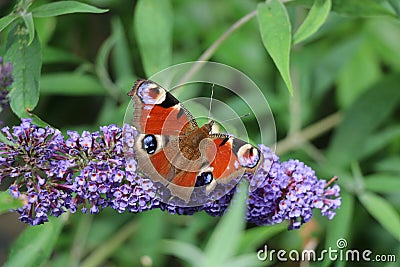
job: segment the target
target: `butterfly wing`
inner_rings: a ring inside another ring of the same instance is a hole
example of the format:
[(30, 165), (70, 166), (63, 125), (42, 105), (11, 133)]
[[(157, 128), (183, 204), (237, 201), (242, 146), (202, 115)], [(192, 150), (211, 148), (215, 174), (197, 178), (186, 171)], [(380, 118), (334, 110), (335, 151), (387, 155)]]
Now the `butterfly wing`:
[[(174, 177), (169, 186), (169, 188), (173, 194), (185, 200), (185, 196), (189, 199), (193, 191), (200, 192), (204, 186), (206, 194), (202, 196), (212, 200), (217, 199), (229, 192), (240, 180), (244, 173), (254, 173), (263, 161), (263, 157), (261, 151), (257, 148), (242, 140), (225, 134), (211, 134), (204, 140), (203, 147), (200, 147), (204, 159), (202, 163), (198, 168), (198, 172), (181, 172)], [(185, 187), (190, 187), (190, 190), (183, 190)], [(198, 200), (194, 200), (195, 202), (201, 202)], [(190, 195), (187, 195), (189, 191)]]
[[(177, 162), (181, 162), (183, 157), (179, 147), (179, 139), (184, 138), (191, 133), (199, 129), (198, 125), (190, 113), (173, 95), (157, 84), (149, 80), (137, 80), (128, 95), (132, 97), (134, 104), (133, 126), (135, 126), (139, 133), (136, 139), (135, 144), (136, 158), (138, 162), (138, 170), (144, 173), (151, 179), (164, 185), (169, 185), (172, 189), (180, 198), (187, 199), (190, 195), (196, 179), (196, 173), (183, 171), (177, 168)], [(191, 170), (199, 168), (194, 166), (190, 166)], [(182, 190), (183, 187), (188, 190)]]
[(139, 132), (150, 134), (167, 135), (178, 136), (183, 133), (187, 133), (196, 130), (198, 126), (192, 115), (189, 112), (173, 95), (157, 84), (149, 80), (137, 80), (129, 94), (134, 101), (134, 109), (133, 124)]
[(257, 169), (262, 161), (263, 161), (262, 154), (258, 148), (240, 139), (224, 134), (213, 134), (209, 136), (213, 141), (216, 147), (217, 151), (214, 158), (210, 164), (210, 166), (213, 170), (212, 174), (215, 180), (220, 183), (226, 183), (233, 179), (240, 177), (245, 173), (254, 173)]
[[(133, 124), (139, 132), (135, 142), (136, 157), (138, 162), (138, 170), (146, 174), (149, 178), (166, 186), (172, 194), (188, 202), (195, 188), (206, 186), (207, 192), (211, 192), (217, 184), (226, 184), (242, 176), (244, 172), (254, 172), (262, 161), (262, 155), (257, 148), (241, 140), (225, 134), (209, 134), (212, 123), (199, 128), (193, 117), (181, 103), (161, 86), (149, 80), (138, 80), (129, 94), (134, 99), (134, 111)], [(201, 151), (201, 157), (191, 161), (189, 156), (198, 149)], [(191, 139), (199, 139), (199, 148), (194, 145), (187, 145)]]
[[(146, 175), (153, 181), (161, 183), (164, 187), (159, 188), (161, 196), (166, 188), (172, 195), (189, 202), (193, 190), (197, 179), (198, 171), (187, 171), (190, 170), (200, 170), (203, 164), (201, 160), (191, 161), (185, 158), (179, 149), (179, 138), (175, 136), (168, 136), (147, 134), (141, 133), (136, 138), (135, 148), (136, 154), (136, 159), (138, 163), (138, 170)], [(182, 170), (183, 162), (187, 162), (185, 170)]]

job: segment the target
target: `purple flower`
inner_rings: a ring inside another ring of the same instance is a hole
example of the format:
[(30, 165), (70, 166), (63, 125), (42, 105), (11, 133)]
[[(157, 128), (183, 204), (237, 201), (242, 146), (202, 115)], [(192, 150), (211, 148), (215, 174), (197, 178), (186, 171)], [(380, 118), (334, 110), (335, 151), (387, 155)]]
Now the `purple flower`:
[(20, 194), (18, 187), (14, 185), (12, 185), (9, 187), (9, 191), (11, 195), (15, 198), (17, 198), (21, 195)]
[[(318, 180), (313, 170), (302, 162), (292, 159), (285, 162), (279, 163), (279, 159), (275, 157), (270, 170), (266, 171), (263, 166), (260, 168), (254, 176), (250, 177), (250, 184), (253, 179), (257, 179), (262, 186), (250, 193), (247, 201), (248, 205), (247, 220), (258, 225), (267, 225), (279, 223), (286, 220), (290, 222), (290, 229), (298, 229), (302, 224), (311, 220), (313, 209), (320, 209), (323, 215), (331, 219), (335, 214), (335, 210), (340, 207), (341, 201), (339, 197), (340, 188), (337, 184), (328, 189), (325, 180)], [(267, 161), (271, 151), (263, 145), (259, 145)]]
[[(17, 209), (22, 221), (34, 225), (48, 221), (48, 216), (58, 216), (68, 210), (74, 213), (79, 206), (82, 212), (98, 213), (107, 206), (119, 212), (141, 212), (155, 208), (159, 208), (173, 214), (191, 215), (202, 210), (213, 216), (222, 216), (230, 204), (237, 189), (233, 187), (227, 194), (223, 193), (216, 201), (193, 207), (187, 207), (160, 202), (157, 196), (157, 184), (137, 173), (137, 163), (135, 159), (134, 140), (137, 134), (135, 129), (127, 125), (122, 128), (113, 125), (101, 127), (99, 132), (91, 133), (85, 130), (82, 134), (72, 131), (67, 132), (68, 138), (64, 139), (60, 132), (47, 127), (41, 128), (31, 124), (31, 120), (23, 119), (21, 125), (13, 127), (12, 132), (7, 126), (2, 130), (12, 145), (0, 143), (0, 182), (4, 179), (12, 179), (12, 184), (9, 189), (11, 196), (24, 199), (24, 206)], [(313, 170), (298, 160), (290, 160), (282, 163), (269, 147), (259, 146), (265, 160), (254, 175), (244, 175), (249, 182), (249, 195), (247, 201), (247, 213), (246, 218), (249, 222), (259, 225), (269, 225), (286, 221), (290, 222), (290, 229), (297, 229), (304, 223), (311, 220), (313, 210), (318, 209), (331, 220), (335, 215), (335, 211), (341, 204), (339, 185), (330, 186), (332, 181), (327, 183), (323, 180), (318, 180)]]
[(22, 221), (32, 224), (40, 224), (48, 221), (47, 214), (58, 216), (72, 206), (70, 194), (71, 192), (69, 185), (65, 184), (63, 179), (52, 175), (46, 175), (46, 173), (52, 173), (52, 168), (57, 165), (58, 160), (62, 160), (62, 156), (58, 150), (63, 138), (60, 132), (49, 127), (43, 128), (39, 128), (31, 124), (31, 120), (23, 119), (21, 125), (13, 127), (12, 131), (7, 127), (1, 129), (7, 138), (13, 145), (0, 143), (0, 156), (2, 159), (0, 166), (0, 183), (5, 179), (12, 178), (14, 182), (10, 189), (10, 194), (16, 198), (22, 198), (26, 204), (22, 208), (17, 209)]
[(225, 212), (229, 206), (232, 199), (236, 191), (236, 187), (229, 192), (214, 202), (208, 203), (207, 203), (201, 208), (204, 210), (209, 214), (213, 216), (222, 216)]
[(77, 170), (77, 175), (74, 181), (71, 181), (73, 190), (77, 195), (77, 204), (83, 204), (83, 211), (87, 210), (87, 204), (90, 205), (90, 213), (98, 213), (101, 208), (110, 207), (120, 212), (130, 211), (131, 212), (138, 212), (150, 209), (155, 207), (154, 194), (151, 181), (140, 177), (135, 173), (136, 169), (136, 161), (132, 159), (126, 159), (124, 153), (134, 153), (133, 147), (125, 146), (128, 151), (123, 150), (125, 139), (133, 139), (137, 132), (132, 127), (128, 126), (121, 128), (114, 125), (106, 126), (100, 128), (101, 132), (90, 133), (86, 131), (80, 135), (75, 132), (67, 132), (70, 138), (66, 141), (64, 153), (69, 154), (74, 160), (73, 166), (82, 166), (80, 170)]

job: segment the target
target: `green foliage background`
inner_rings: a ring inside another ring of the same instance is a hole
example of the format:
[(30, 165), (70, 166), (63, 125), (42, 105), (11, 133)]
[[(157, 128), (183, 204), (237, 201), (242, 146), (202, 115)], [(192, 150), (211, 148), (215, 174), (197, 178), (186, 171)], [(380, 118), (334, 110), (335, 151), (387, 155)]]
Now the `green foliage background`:
[[(6, 210), (14, 205), (6, 194), (0, 197), (1, 262), (7, 261), (6, 266), (152, 266), (223, 266), (298, 266), (296, 262), (275, 263), (258, 261), (255, 253), (267, 243), (269, 249), (300, 249), (311, 246), (318, 250), (336, 248), (338, 238), (345, 238), (352, 249), (370, 249), (374, 254), (394, 254), (400, 262), (400, 126), (399, 122), (400, 82), (400, 2), (396, 0), (344, 0), (244, 1), (240, 0), (222, 1), (147, 0), (133, 1), (54, 1), (36, 0), (31, 6), (28, 0), (0, 3), (0, 54), (14, 64), (15, 83), (10, 95), (12, 110), (3, 111), (1, 119), (7, 125), (19, 124), (19, 117), (32, 117), (40, 125), (49, 124), (62, 130), (97, 130), (100, 125), (121, 124), (129, 99), (126, 95), (137, 78), (147, 77), (173, 64), (201, 59), (215, 61), (235, 67), (250, 77), (263, 91), (275, 116), (278, 137), (277, 152), (282, 159), (297, 158), (314, 168), (321, 179), (337, 175), (342, 189), (342, 207), (332, 222), (315, 213), (315, 219), (297, 231), (285, 231), (285, 225), (257, 227), (246, 225), (242, 219), (244, 201), (237, 201), (230, 213), (220, 219), (201, 213), (191, 216), (172, 215), (156, 210), (140, 214), (119, 214), (108, 209), (95, 216), (79, 213), (52, 220), (45, 225), (27, 228), (18, 237), (12, 233), (24, 227)], [(314, 262), (311, 266), (355, 266), (358, 262), (326, 261)], [(363, 262), (364, 266), (375, 266), (373, 262)], [(183, 91), (179, 98), (191, 97)], [(379, 266), (398, 266), (388, 262)]]

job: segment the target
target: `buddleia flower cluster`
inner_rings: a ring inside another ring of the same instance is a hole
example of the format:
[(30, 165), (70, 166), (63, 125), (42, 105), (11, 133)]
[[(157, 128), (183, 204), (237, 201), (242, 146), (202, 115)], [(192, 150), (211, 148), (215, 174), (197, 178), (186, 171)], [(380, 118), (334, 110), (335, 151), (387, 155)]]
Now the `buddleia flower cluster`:
[[(335, 210), (341, 206), (340, 187), (336, 184), (331, 187), (325, 180), (319, 180), (312, 169), (298, 160), (291, 159), (281, 163), (278, 156), (272, 151), (272, 149), (261, 144), (259, 147), (264, 157), (264, 161), (258, 170), (254, 175), (246, 176), (250, 184), (250, 190), (247, 201), (247, 212), (246, 217), (247, 221), (259, 225), (272, 225), (285, 221), (289, 221), (289, 229), (298, 229), (302, 224), (310, 221), (313, 215), (313, 209), (319, 209), (323, 216), (327, 216), (331, 220), (336, 215)], [(206, 206), (205, 209), (207, 213), (216, 216), (222, 215), (226, 210), (236, 190), (235, 188), (232, 191), (217, 201)]]
[[(49, 216), (57, 216), (68, 211), (74, 214), (78, 209), (82, 212), (99, 213), (102, 209), (111, 208), (119, 212), (131, 212), (136, 213), (158, 208), (174, 214), (190, 215), (203, 210), (213, 216), (222, 216), (229, 206), (236, 191), (236, 187), (216, 201), (195, 207), (181, 207), (159, 201), (153, 182), (137, 172), (137, 163), (135, 159), (134, 142), (137, 133), (132, 126), (126, 125), (122, 128), (114, 125), (100, 127), (100, 131), (79, 133), (72, 131), (67, 132), (68, 137), (64, 138), (60, 132), (49, 127), (43, 128), (35, 126), (29, 119), (23, 119), (21, 125), (2, 129), (9, 142), (0, 144), (0, 182), (10, 183), (9, 191), (12, 196), (23, 200), (24, 205), (16, 210), (20, 215), (20, 220), (33, 225), (41, 224), (47, 221)], [(318, 209), (331, 220), (335, 215), (335, 211), (341, 204), (339, 185), (330, 185), (324, 180), (319, 180), (312, 169), (298, 160), (280, 161), (270, 148), (260, 144), (259, 148), (264, 156), (264, 161), (256, 174), (244, 176), (250, 184), (247, 202), (246, 221), (259, 225), (269, 225), (289, 221), (291, 229), (296, 229), (311, 219), (313, 210)]]
[(280, 223), (286, 220), (290, 222), (289, 229), (297, 229), (304, 223), (308, 222), (312, 219), (314, 209), (319, 209), (323, 216), (327, 216), (331, 220), (336, 215), (335, 210), (340, 207), (341, 203), (340, 192), (340, 187), (336, 184), (330, 187), (330, 184), (336, 180), (335, 176), (329, 183), (325, 180), (320, 180), (316, 177), (315, 172), (301, 161), (292, 159), (280, 163), (278, 157), (272, 153), (270, 148), (260, 145), (260, 148), (265, 157), (272, 155), (267, 161), (272, 160), (271, 168), (267, 170), (262, 167), (254, 176), (250, 177), (251, 181), (262, 181), (258, 188), (250, 194), (247, 201), (248, 207), (247, 220), (259, 225)]
[(23, 199), (24, 205), (16, 210), (20, 215), (20, 220), (33, 225), (41, 224), (48, 221), (48, 216), (58, 216), (67, 211), (74, 213), (78, 208), (83, 212), (97, 213), (105, 207), (110, 207), (120, 212), (128, 211), (133, 212), (140, 212), (157, 206), (150, 180), (140, 178), (136, 172), (136, 162), (131, 160), (127, 162), (124, 156), (123, 134), (133, 140), (135, 132), (129, 125), (123, 129), (113, 125), (100, 128), (100, 132), (92, 133), (85, 131), (81, 134), (73, 131), (67, 132), (68, 138), (64, 138), (60, 132), (49, 127), (41, 128), (32, 124), (30, 119), (23, 119), (20, 126), (15, 126), (11, 129), (5, 126), (2, 130), (10, 143), (0, 143), (0, 183), (7, 179), (13, 181), (9, 188), (12, 197)]

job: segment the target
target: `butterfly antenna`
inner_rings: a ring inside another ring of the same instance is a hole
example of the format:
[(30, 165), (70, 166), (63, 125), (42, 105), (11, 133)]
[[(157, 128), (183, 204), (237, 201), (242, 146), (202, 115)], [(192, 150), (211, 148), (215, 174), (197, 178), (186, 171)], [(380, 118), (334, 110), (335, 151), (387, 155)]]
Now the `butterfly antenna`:
[(211, 93), (210, 101), (209, 105), (209, 109), (208, 118), (210, 121), (211, 117), (211, 113), (212, 101), (214, 92), (214, 88), (215, 84), (212, 84)]
[(247, 117), (251, 115), (252, 114), (248, 113), (243, 115), (242, 115), (238, 117), (232, 118), (226, 120), (220, 121), (220, 123), (229, 121), (244, 118), (242, 117)]

